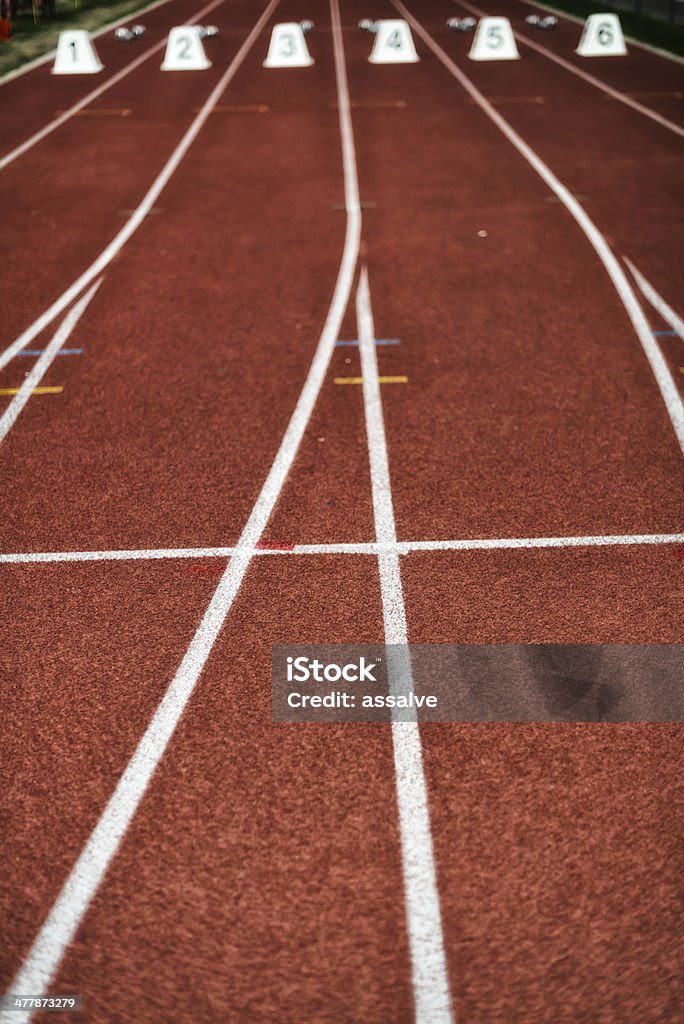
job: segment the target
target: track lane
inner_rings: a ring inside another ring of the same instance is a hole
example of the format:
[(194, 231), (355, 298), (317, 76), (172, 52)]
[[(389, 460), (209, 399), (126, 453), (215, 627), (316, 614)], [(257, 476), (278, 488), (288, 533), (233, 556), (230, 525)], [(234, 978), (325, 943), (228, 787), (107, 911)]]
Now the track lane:
[[(162, 73), (155, 62), (144, 64), (116, 86), (106, 101), (112, 109), (132, 109), (129, 117), (74, 118), (27, 155), (4, 171), (4, 186), (21, 197), (20, 203), (8, 209), (3, 234), (3, 250), (12, 261), (13, 293), (2, 298), (3, 349), (79, 276), (121, 231), (130, 226), (134, 212), (198, 116), (197, 112), (237, 55), (266, 4), (260, 7), (243, 0), (235, 6), (216, 9), (216, 21), (227, 31), (213, 41), (215, 56), (224, 56), (207, 72)], [(46, 190), (46, 175), (50, 178), (52, 191)], [(26, 230), (28, 217), (32, 230)]]
[[(0, 161), (11, 151), (48, 125), (56, 110), (67, 108), (79, 102), (92, 91), (105, 85), (117, 74), (122, 72), (152, 45), (162, 43), (172, 26), (182, 24), (205, 6), (192, 0), (168, 0), (167, 4), (143, 13), (135, 13), (123, 23), (139, 23), (143, 17), (147, 32), (142, 41), (130, 44), (119, 43), (115, 38), (113, 29), (93, 39), (95, 47), (105, 67), (98, 75), (52, 76), (51, 71), (52, 61), (34, 69), (21, 76), (6, 82), (0, 79), (3, 101), (0, 111), (0, 138), (2, 142)], [(101, 104), (108, 105), (106, 91)]]

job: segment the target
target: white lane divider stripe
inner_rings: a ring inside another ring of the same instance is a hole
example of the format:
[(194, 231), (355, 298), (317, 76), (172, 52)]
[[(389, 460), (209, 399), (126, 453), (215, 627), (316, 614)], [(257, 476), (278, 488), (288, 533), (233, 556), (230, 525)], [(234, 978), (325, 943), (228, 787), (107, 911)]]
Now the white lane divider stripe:
[[(679, 136), (684, 138), (684, 128), (680, 126), (621, 92), (615, 89), (589, 73), (579, 68), (542, 45), (514, 29), (514, 35), (519, 41), (588, 83), (613, 98)], [(483, 17), (487, 14), (480, 8), (464, 0), (452, 0), (456, 3), (478, 17)]]
[(625, 273), (598, 228), (575, 198), (537, 154), (493, 107), (467, 76), (436, 42), (400, 0), (391, 0), (392, 4), (412, 26), (419, 36), (495, 125), (542, 179), (565, 207), (585, 235), (604, 267), (620, 299), (644, 350), (664, 402), (680, 447), (684, 452), (684, 405), (666, 362), (652, 335), (649, 324)]
[[(451, 1002), (431, 831), (419, 726), (415, 716), (413, 721), (392, 721), (392, 733), (407, 921), (411, 960), (416, 1024), (448, 1024), (452, 1021)], [(396, 542), (396, 532), (372, 311), (367, 271), (363, 266), (357, 292), (356, 307), (367, 439), (371, 476), (375, 530), (379, 549), (378, 556), (389, 684), (393, 694), (408, 696), (413, 689), (404, 600)]]
[[(360, 246), (361, 216), (345, 63), (338, 0), (331, 0), (334, 51), (345, 174), (345, 194), (348, 200), (348, 226), (333, 298), (309, 373), (271, 469), (234, 552), (175, 675), (91, 835), (34, 942), (12, 986), (11, 994), (30, 992), (34, 995), (44, 995), (120, 844), (185, 709), (238, 592), (260, 536), (275, 506), (320, 391), (350, 296)], [(278, 1), (272, 0), (248, 39), (250, 46)], [(0, 1024), (17, 1024), (17, 1013), (0, 1013)], [(28, 1020), (31, 1015), (19, 1015), (19, 1019)], [(219, 97), (219, 86), (211, 96)]]
[(72, 308), (64, 319), (45, 350), (26, 377), (18, 392), (0, 418), (0, 445), (5, 438), (30, 398), (34, 388), (37, 387), (61, 349), (69, 338), (104, 279), (100, 278)]
[[(157, 52), (166, 47), (166, 38), (159, 43), (147, 49), (135, 59), (80, 100), (4, 156), (0, 157), (0, 171), (3, 169), (77, 114), (81, 110), (92, 102), (128, 75)], [(193, 24), (226, 0), (211, 0), (213, 1), (196, 13), (186, 24)]]
[(646, 299), (659, 314), (672, 328), (679, 337), (684, 340), (684, 321), (647, 280), (627, 257), (623, 256), (625, 262), (633, 276), (640, 290)]
[[(252, 552), (253, 556), (287, 556), (350, 555), (377, 556), (380, 552), (396, 553), (402, 556), (422, 552), (563, 548), (670, 545), (684, 543), (684, 533), (512, 538), (489, 538), (396, 542), (383, 544), (375, 543), (352, 543), (296, 544), (292, 549), (260, 547)], [(238, 549), (234, 546), (224, 547), (133, 549), (88, 551), (36, 552), (0, 553), (0, 564), (35, 564), (108, 561), (175, 560), (231, 557)]]
[(270, 0), (268, 5), (205, 102), (135, 211), (110, 243), (72, 285), (11, 344), (0, 355), (0, 370), (22, 349), (29, 347), (31, 341), (47, 327), (69, 306), (88, 285), (106, 269), (141, 225), (175, 172), (223, 93), (233, 78), (280, 0)]

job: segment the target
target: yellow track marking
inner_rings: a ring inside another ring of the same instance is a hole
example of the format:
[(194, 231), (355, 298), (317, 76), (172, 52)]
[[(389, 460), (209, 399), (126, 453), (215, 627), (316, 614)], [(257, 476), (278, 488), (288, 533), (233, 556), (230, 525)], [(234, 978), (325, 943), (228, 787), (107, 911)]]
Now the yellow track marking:
[[(408, 383), (408, 376), (379, 376), (378, 381), (382, 384), (401, 383), (403, 384)], [(334, 383), (340, 385), (351, 384), (356, 385), (363, 384), (364, 377), (338, 377), (334, 379)]]
[[(267, 104), (248, 104), (244, 105), (218, 105), (213, 108), (211, 114), (222, 113), (252, 113), (256, 112), (261, 113), (269, 112), (270, 108)], [(198, 113), (203, 108), (197, 107), (192, 107), (192, 113)]]
[[(128, 108), (89, 108), (85, 107), (71, 116), (80, 117), (104, 117), (108, 116), (117, 117), (126, 117), (130, 115), (132, 111)], [(54, 116), (60, 116), (68, 112), (64, 110), (57, 110)]]
[[(408, 103), (404, 100), (387, 100), (385, 101), (379, 100), (377, 101), (351, 101), (350, 105), (352, 109), (405, 109)], [(338, 109), (338, 102), (333, 102), (328, 105), (330, 109)]]
[[(45, 386), (37, 387), (32, 390), (32, 394), (55, 394), (60, 393), (64, 390), (62, 386), (55, 387)], [(6, 396), (17, 395), (21, 388), (0, 388), (0, 395)]]
[[(684, 95), (681, 91), (643, 91), (639, 92), (629, 92), (625, 93), (628, 97), (637, 99), (642, 98), (660, 98), (667, 99), (669, 98), (682, 99)], [(614, 98), (609, 96), (608, 98), (612, 99)]]
[[(545, 103), (545, 98), (542, 96), (516, 96), (504, 97), (490, 96), (486, 98), (489, 103), (493, 105), (510, 104), (536, 104), (540, 105)], [(469, 97), (465, 101), (471, 105), (477, 103), (474, 99)]]

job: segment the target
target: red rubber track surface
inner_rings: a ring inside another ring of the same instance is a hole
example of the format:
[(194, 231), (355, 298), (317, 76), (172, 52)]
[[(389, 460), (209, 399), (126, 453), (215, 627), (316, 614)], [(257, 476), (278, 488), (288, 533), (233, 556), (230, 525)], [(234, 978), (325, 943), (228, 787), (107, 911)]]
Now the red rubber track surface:
[[(369, 66), (370, 37), (355, 29), (359, 17), (394, 17), (394, 7), (344, 0), (342, 14), (364, 223), (361, 259), (368, 264), (377, 338), (401, 339), (401, 345), (377, 348), (380, 373), (410, 380), (381, 388), (399, 540), (681, 532), (682, 472), (676, 437), (637, 337), (600, 262), (565, 209), (418, 39), (419, 65)], [(105, 273), (105, 281), (67, 344), (83, 355), (56, 358), (42, 384), (65, 387), (60, 395), (33, 396), (0, 448), (0, 552), (218, 546), (236, 542), (276, 454), (326, 318), (343, 246), (346, 215), (328, 5), (286, 0), (271, 22), (313, 18), (311, 69), (277, 72), (261, 69), (271, 27), (263, 33), (145, 222)], [(383, 620), (376, 560), (370, 556), (284, 556), (255, 558), (168, 750), (50, 988), (84, 994), (87, 1010), (64, 1021), (401, 1023), (414, 1019), (390, 730), (380, 726), (274, 725), (270, 720), (270, 652), (272, 643), (383, 642)], [(676, 1009), (680, 729), (674, 725), (444, 725), (421, 728), (449, 976), (456, 1018), (466, 1024), (675, 1021)], [(188, 647), (219, 578), (189, 574), (190, 562), (182, 560), (1, 566), (4, 699), (1, 900), (2, 982), (9, 986)], [(215, 9), (210, 72), (162, 76), (156, 55), (95, 104), (132, 109), (129, 118), (74, 118), (2, 173), (23, 202), (9, 207), (3, 233), (18, 260), (2, 342), (7, 345), (91, 263), (143, 196), (265, 6), (244, 1)], [(682, 563), (663, 547), (420, 553), (401, 560), (411, 642), (679, 642)], [(476, 84), (586, 207), (618, 257), (625, 253), (680, 314), (681, 140), (531, 51), (501, 67), (467, 62), (468, 41), (440, 28), (457, 5), (428, 0), (408, 6)], [(338, 347), (301, 447), (263, 540), (279, 544), (371, 541), (374, 533), (362, 391), (334, 378), (361, 375), (358, 348)], [(44, 67), (2, 88), (31, 107), (16, 142), (86, 91), (79, 79), (49, 79)], [(679, 67), (637, 50), (627, 60), (589, 69), (624, 90), (666, 89)], [(160, 35), (191, 5), (175, 0), (142, 19)], [(0, 374), (0, 387), (18, 387), (33, 361), (16, 357)], [(539, 39), (574, 61), (564, 25)], [(684, 364), (678, 339), (662, 339), (672, 367)], [(125, 58), (97, 41), (108, 71)], [(352, 302), (340, 337), (358, 337)], [(504, 101), (542, 94), (543, 105)], [(42, 348), (57, 324), (31, 344)]]

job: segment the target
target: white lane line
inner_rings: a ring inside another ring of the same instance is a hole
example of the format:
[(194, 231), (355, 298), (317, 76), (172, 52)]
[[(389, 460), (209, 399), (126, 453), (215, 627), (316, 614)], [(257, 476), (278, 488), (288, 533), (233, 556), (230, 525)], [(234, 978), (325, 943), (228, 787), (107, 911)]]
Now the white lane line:
[[(680, 126), (621, 92), (613, 88), (599, 79), (569, 62), (547, 48), (514, 29), (514, 35), (519, 41), (611, 97), (650, 119), (670, 131), (684, 138), (684, 127)], [(486, 12), (465, 0), (452, 0), (459, 6), (480, 17), (486, 16)]]
[[(323, 383), (350, 296), (360, 246), (361, 216), (348, 90), (338, 0), (331, 0), (333, 39), (341, 137), (344, 156), (347, 227), (342, 258), (331, 304), (309, 373), (271, 469), (241, 535), (235, 550), (175, 675), (102, 814), (14, 980), (10, 994), (27, 993), (44, 995), (118, 848), (185, 709), (238, 592), (258, 542), (283, 487)], [(19, 1016), (10, 1012), (0, 1014), (1, 1024), (13, 1024)], [(257, 25), (264, 24), (275, 4), (271, 3)]]
[(131, 216), (114, 238), (72, 285), (11, 344), (0, 355), (0, 370), (18, 353), (23, 349), (75, 300), (83, 289), (105, 270), (140, 226), (175, 172), (223, 93), (234, 76), (280, 0), (269, 0), (268, 5), (243, 43), (225, 72), (212, 91), (144, 197)]
[(37, 387), (61, 349), (69, 338), (104, 279), (100, 278), (71, 309), (62, 322), (42, 354), (26, 377), (18, 392), (0, 418), (0, 445), (16, 421), (19, 415), (31, 396), (33, 389)]
[[(419, 727), (414, 711), (413, 721), (391, 721), (408, 933), (411, 958), (416, 1024), (449, 1024), (452, 1020), (449, 984)], [(396, 533), (372, 311), (366, 266), (361, 271), (356, 300), (356, 310), (363, 385), (363, 392), (376, 538), (379, 548), (388, 545), (396, 547)], [(399, 557), (396, 551), (379, 551), (378, 556), (389, 684), (393, 694), (406, 696), (413, 691), (413, 683)]]
[[(74, 116), (86, 106), (124, 78), (166, 45), (166, 39), (147, 49), (133, 61), (84, 97), (21, 144), (0, 159), (0, 171), (34, 146)], [(192, 24), (218, 6), (226, 0), (213, 0), (210, 4), (198, 11), (187, 24)]]
[(565, 207), (587, 238), (605, 269), (620, 299), (644, 350), (664, 402), (680, 447), (684, 452), (684, 404), (665, 360), (651, 333), (650, 326), (626, 275), (600, 231), (571, 193), (536, 153), (489, 102), (466, 75), (436, 42), (400, 0), (391, 0), (394, 6), (411, 25), (419, 36), (547, 185)]
[[(114, 21), (109, 22), (90, 34), (92, 38), (97, 38), (108, 32), (112, 31), (124, 23), (134, 21), (143, 14), (170, 2), (170, 0), (153, 0), (155, 1), (128, 14)], [(54, 59), (56, 52), (54, 49), (0, 76), (0, 86), (6, 85), (10, 81)]]
[(627, 257), (623, 255), (623, 259), (635, 279), (640, 290), (646, 299), (659, 314), (684, 341), (684, 321), (647, 280)]
[[(292, 549), (260, 547), (252, 551), (253, 556), (334, 555), (352, 555), (375, 556), (382, 552), (396, 553), (402, 556), (425, 551), (456, 551), (512, 549), (566, 548), (665, 545), (684, 543), (684, 533), (617, 535), (515, 538), (488, 538), (380, 543), (353, 543), (297, 544)], [(229, 558), (238, 550), (235, 546), (224, 547), (139, 549), (46, 552), (0, 553), (0, 564), (36, 564), (82, 562), (154, 560), (174, 560), (210, 558)]]

